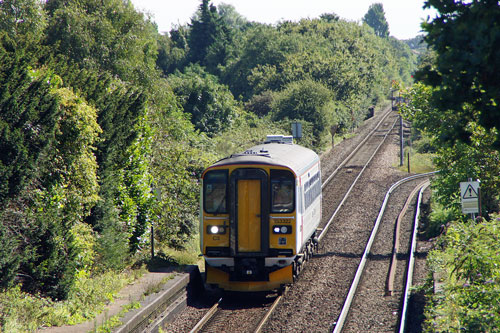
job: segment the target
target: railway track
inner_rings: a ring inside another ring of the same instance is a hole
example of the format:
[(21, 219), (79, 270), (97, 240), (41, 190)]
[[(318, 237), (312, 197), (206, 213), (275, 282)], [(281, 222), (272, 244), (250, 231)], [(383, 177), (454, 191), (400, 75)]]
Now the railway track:
[[(360, 178), (387, 138), (396, 124), (398, 117), (393, 113), (387, 111), (376, 126), (365, 138), (330, 175), (322, 184), (323, 198), (323, 220), (320, 226), (322, 230), (318, 238), (320, 242), (326, 234), (330, 226)], [(334, 186), (327, 186), (333, 182)], [(333, 196), (329, 192), (334, 192)]]
[[(324, 181), (322, 185), (323, 191), (331, 182), (335, 183), (337, 190), (337, 196), (341, 195), (342, 197), (336, 204), (334, 212), (331, 209), (331, 203), (327, 206), (323, 205), (324, 209), (323, 215), (327, 214), (328, 218), (323, 220), (322, 225), (323, 231), (321, 235), (325, 234), (336, 213), (349, 195), (356, 182), (361, 176), (366, 166), (374, 156), (394, 127), (396, 120), (396, 115), (386, 111), (381, 117), (373, 129), (368, 134), (337, 167)], [(283, 296), (279, 295), (271, 305), (267, 304), (258, 308), (252, 308), (246, 304), (239, 309), (235, 309), (227, 305), (224, 300), (220, 300), (192, 329), (192, 332), (207, 331), (205, 332), (217, 331), (225, 328), (227, 331), (227, 323), (236, 317), (240, 317), (242, 312), (245, 312), (245, 317), (250, 319), (245, 320), (246, 331), (253, 332), (259, 332), (266, 324), (267, 319), (271, 317), (273, 310), (277, 307)], [(338, 184), (346, 184), (341, 188)], [(345, 178), (350, 178), (347, 182)], [(252, 322), (251, 326), (248, 322)]]
[[(234, 300), (225, 301), (221, 297), (218, 302), (214, 304), (210, 310), (200, 319), (190, 333), (205, 332), (211, 332), (224, 331), (224, 327), (228, 320), (235, 315), (235, 312), (242, 311), (241, 304), (240, 302), (238, 309), (234, 309)], [(247, 315), (251, 313), (253, 319), (249, 325), (253, 327), (249, 330), (256, 333), (261, 332), (263, 327), (274, 310), (281, 301), (286, 293), (286, 288), (283, 293), (274, 297), (274, 301), (271, 303), (265, 302), (265, 305), (254, 307), (248, 310)]]
[[(324, 193), (323, 214), (324, 218), (321, 224), (323, 231), (319, 237), (324, 238), (335, 217), (370, 163), (384, 143), (393, 131), (398, 116), (392, 112), (386, 112), (380, 116), (379, 120), (375, 127), (333, 171), (329, 171), (330, 176), (325, 179), (322, 188)], [(271, 313), (276, 309), (280, 308), (279, 303), (287, 303), (287, 297), (276, 296), (273, 303), (259, 304), (253, 304), (245, 300), (239, 303), (236, 308), (221, 301), (216, 310), (210, 310), (211, 314), (204, 317), (211, 317), (200, 324), (192, 323), (193, 332), (199, 331), (208, 332), (216, 331), (237, 332), (255, 332), (261, 330), (268, 331), (267, 317), (272, 321), (276, 316)], [(300, 293), (302, 288), (301, 281), (306, 282), (311, 278), (300, 276), (298, 282), (293, 285), (291, 290)], [(311, 260), (315, 266), (321, 261), (322, 253), (318, 257)], [(181, 331), (170, 328), (166, 328), (170, 331)], [(338, 270), (339, 274), (346, 273), (341, 270)], [(198, 315), (199, 320), (204, 315)]]
[[(385, 295), (398, 299), (403, 295), (403, 302), (394, 302), (398, 304), (406, 304), (408, 297), (408, 289), (411, 284), (412, 272), (411, 261), (405, 279), (399, 277), (405, 283), (394, 283), (398, 262), (407, 260), (407, 251), (413, 253), (416, 241), (416, 226), (413, 228), (403, 228), (402, 224), (404, 223), (403, 218), (407, 215), (409, 207), (418, 191), (422, 192), (429, 184), (428, 179), (418, 184), (409, 195), (395, 220), (394, 235), (392, 246), (392, 254), (382, 258), (372, 253), (372, 246), (375, 241), (381, 224), (385, 214), (390, 195), (403, 184), (415, 181), (424, 178), (428, 178), (431, 174), (409, 176), (399, 181), (392, 186), (387, 193), (376, 220), (354, 278), (339, 316), (333, 324), (334, 328), (333, 333), (347, 332), (374, 331), (374, 323), (358, 321), (350, 323), (349, 318), (364, 316), (360, 310), (363, 304), (371, 304), (369, 298), (374, 296), (372, 292), (375, 288), (379, 293), (384, 285), (380, 280), (380, 274), (373, 278), (373, 274), (367, 275), (365, 267), (370, 264), (377, 266), (383, 265), (382, 271), (387, 273), (385, 287)], [(403, 229), (411, 233), (412, 237), (405, 237), (412, 240), (410, 250), (400, 250), (401, 240), (400, 234)], [(395, 305), (392, 315), (402, 318), (401, 323), (404, 330), (405, 311), (407, 306), (403, 305), (402, 309)], [(394, 325), (384, 323), (384, 330)], [(353, 312), (350, 316), (351, 307), (356, 308)], [(404, 258), (397, 258), (403, 254), (405, 254)], [(393, 216), (386, 218), (390, 221)]]

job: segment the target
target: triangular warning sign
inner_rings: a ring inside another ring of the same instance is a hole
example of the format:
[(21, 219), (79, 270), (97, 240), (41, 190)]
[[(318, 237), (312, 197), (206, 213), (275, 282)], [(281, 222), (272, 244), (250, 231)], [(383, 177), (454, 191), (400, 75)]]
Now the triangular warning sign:
[(466, 189), (463, 196), (463, 199), (474, 199), (478, 198), (478, 194), (474, 188), (471, 184), (469, 184)]

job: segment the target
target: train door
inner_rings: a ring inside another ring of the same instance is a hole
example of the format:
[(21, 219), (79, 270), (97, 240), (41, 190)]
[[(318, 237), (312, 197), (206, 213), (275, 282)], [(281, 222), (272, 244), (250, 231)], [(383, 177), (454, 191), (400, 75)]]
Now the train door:
[(230, 182), (230, 193), (231, 198), (230, 217), (231, 228), (230, 241), (231, 254), (238, 257), (263, 257), (268, 254), (269, 244), (269, 224), (268, 177), (266, 172), (261, 169), (237, 169), (232, 172)]

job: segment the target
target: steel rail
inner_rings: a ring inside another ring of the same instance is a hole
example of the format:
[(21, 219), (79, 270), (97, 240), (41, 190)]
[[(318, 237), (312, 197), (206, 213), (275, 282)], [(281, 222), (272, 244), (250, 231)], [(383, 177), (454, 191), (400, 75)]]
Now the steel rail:
[(359, 150), (368, 139), (378, 130), (380, 126), (392, 112), (392, 108), (388, 108), (388, 110), (386, 113), (373, 129), (358, 145), (330, 175), (323, 183), (321, 188), (323, 189), (331, 180), (338, 172)]
[(404, 205), (397, 218), (396, 223), (392, 253), (392, 255), (389, 266), (389, 272), (386, 284), (386, 295), (391, 296), (394, 290), (394, 283), (397, 265), (397, 255), (399, 251), (400, 240), (400, 227), (403, 219), (407, 212), (409, 207), (415, 196), (423, 186), (430, 182), (426, 179), (425, 181), (416, 186), (410, 194), (407, 199)]
[(353, 299), (360, 280), (370, 251), (384, 213), (388, 201), (391, 193), (402, 184), (412, 180), (429, 176), (437, 172), (430, 172), (411, 176), (404, 178), (393, 184), (386, 194), (382, 205), (378, 215), (373, 229), (363, 254), (359, 265), (345, 301), (338, 319), (335, 323), (334, 333), (340, 333), (346, 320)]
[(409, 296), (409, 290), (412, 284), (414, 264), (415, 257), (414, 256), (417, 240), (417, 236), (419, 224), (420, 212), (420, 207), (423, 193), (430, 184), (430, 182), (426, 182), (421, 188), (418, 195), (416, 211), (414, 222), (414, 226), (413, 230), (411, 246), (409, 264), (408, 262), (407, 276), (403, 301), (403, 305), (401, 315), (401, 320), (399, 330), (400, 333), (403, 333), (405, 330), (406, 318), (406, 314), (408, 306)]
[(260, 333), (270, 317), (283, 298), (286, 294), (288, 290), (288, 287), (286, 287), (282, 295), (279, 295), (275, 300), (269, 309), (266, 313), (266, 315), (262, 318), (257, 327), (255, 331), (255, 333)]
[[(380, 148), (394, 128), (397, 121), (397, 118), (387, 132), (382, 140), (376, 148), (368, 160), (363, 167), (360, 172), (351, 185), (341, 201), (318, 237), (319, 242), (323, 238), (332, 222), (335, 217), (340, 210), (347, 199), (350, 193), (370, 163), (378, 152)], [(352, 157), (347, 157), (346, 161), (350, 159)], [(371, 134), (367, 136), (367, 138), (371, 136)], [(366, 140), (362, 141), (365, 142)]]
[(195, 326), (190, 332), (190, 333), (194, 333), (199, 332), (208, 321), (213, 318), (213, 317), (218, 310), (219, 307), (222, 301), (221, 297), (218, 302), (214, 304), (211, 308), (202, 318)]

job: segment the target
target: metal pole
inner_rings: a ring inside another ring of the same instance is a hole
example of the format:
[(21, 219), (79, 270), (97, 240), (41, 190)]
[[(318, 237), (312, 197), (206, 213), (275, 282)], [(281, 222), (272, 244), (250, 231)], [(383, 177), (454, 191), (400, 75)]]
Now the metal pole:
[(482, 210), (481, 195), (481, 187), (478, 187), (478, 199), (479, 203), (478, 201), (479, 207), (479, 217), (482, 217)]
[(408, 152), (408, 173), (411, 173), (410, 162), (410, 152)]
[(154, 227), (152, 222), (151, 227), (151, 259), (154, 259)]
[(403, 129), (403, 119), (401, 115), (399, 116), (400, 124), (400, 166), (403, 166), (404, 164), (404, 148)]
[[(475, 213), (471, 213), (471, 217), (474, 222), (475, 220)], [(468, 178), (468, 182), (472, 182), (472, 178)]]
[[(151, 220), (151, 259), (154, 259), (155, 255), (153, 254), (155, 253), (154, 248), (154, 220)], [(161, 202), (161, 188), (156, 186), (152, 188), (155, 196), (155, 198), (158, 203)]]

